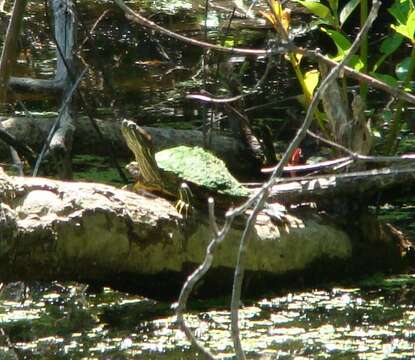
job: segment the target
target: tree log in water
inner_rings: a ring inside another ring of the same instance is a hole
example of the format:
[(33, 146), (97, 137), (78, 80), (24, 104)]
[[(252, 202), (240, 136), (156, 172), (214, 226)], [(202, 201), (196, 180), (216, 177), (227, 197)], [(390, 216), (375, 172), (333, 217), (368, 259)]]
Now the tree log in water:
[[(101, 140), (86, 117), (79, 117), (76, 122), (76, 129), (74, 135), (73, 152), (77, 154), (93, 153), (97, 155), (107, 155), (108, 142), (112, 144), (117, 156), (119, 157), (131, 159), (132, 154), (126, 145), (120, 131), (119, 123), (114, 120), (96, 120), (97, 124), (104, 136), (105, 142)], [(9, 118), (0, 118), (0, 122), (4, 129), (15, 137), (21, 143), (29, 146), (34, 149), (40, 149), (44, 142), (50, 129), (53, 124), (54, 119), (50, 118), (39, 118), (11, 117)], [(247, 161), (240, 161), (241, 158), (245, 159), (245, 151), (242, 143), (230, 137), (215, 134), (212, 138), (211, 151), (224, 160), (232, 172), (238, 174), (248, 172), (252, 165)], [(150, 134), (156, 151), (180, 145), (199, 146), (203, 146), (203, 132), (195, 130), (182, 130), (148, 127), (142, 127)], [(7, 150), (7, 145), (0, 141), (0, 153), (6, 154), (3, 149)]]
[[(172, 204), (161, 198), (147, 197), (101, 184), (66, 182), (37, 178), (9, 177), (0, 169), (0, 281), (31, 280), (73, 280), (111, 286), (156, 298), (175, 298), (185, 278), (202, 260), (211, 237), (206, 214), (196, 211), (186, 220), (182, 219)], [(247, 273), (246, 292), (275, 291), (288, 279), (294, 284), (321, 276), (334, 278), (342, 274), (392, 268), (401, 262), (401, 236), (389, 227), (381, 225), (367, 214), (354, 214), (353, 226), (343, 227), (316, 211), (308, 209), (294, 211), (282, 221), (276, 222), (263, 213), (259, 216), (252, 239), (246, 267)], [(199, 296), (216, 295), (230, 292), (233, 269), (243, 227), (241, 219), (232, 229), (216, 253), (213, 267), (198, 291)]]

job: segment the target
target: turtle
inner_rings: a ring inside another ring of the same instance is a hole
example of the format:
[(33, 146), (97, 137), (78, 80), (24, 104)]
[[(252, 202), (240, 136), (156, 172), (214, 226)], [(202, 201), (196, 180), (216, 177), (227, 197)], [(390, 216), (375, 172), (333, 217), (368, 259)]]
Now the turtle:
[(224, 209), (241, 204), (249, 197), (251, 191), (238, 182), (231, 174), (223, 161), (208, 151), (198, 146), (191, 147), (182, 145), (166, 149), (155, 153), (153, 147), (150, 135), (140, 126), (130, 120), (123, 120), (121, 126), (122, 134), (129, 148), (134, 154), (135, 160), (127, 165), (127, 169), (137, 182), (132, 186), (135, 191), (143, 190), (178, 200), (176, 207), (180, 213), (184, 206), (206, 207), (208, 198), (212, 196), (215, 200), (215, 206)]

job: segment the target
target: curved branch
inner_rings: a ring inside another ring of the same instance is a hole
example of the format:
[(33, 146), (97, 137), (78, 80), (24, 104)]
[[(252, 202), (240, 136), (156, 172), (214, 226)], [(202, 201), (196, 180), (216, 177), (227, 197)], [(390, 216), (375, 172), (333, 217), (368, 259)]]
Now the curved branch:
[[(312, 59), (317, 59), (323, 62), (332, 68), (338, 65), (337, 62), (316, 51), (305, 49), (290, 42), (283, 44), (278, 44), (279, 48), (270, 50), (262, 49), (230, 48), (210, 43), (189, 38), (169, 30), (147, 19), (130, 8), (121, 0), (113, 0), (125, 13), (129, 19), (166, 35), (192, 45), (227, 53), (256, 56), (266, 56), (274, 53), (278, 54), (290, 51), (301, 54)], [(371, 86), (387, 93), (397, 98), (399, 98), (411, 103), (415, 104), (415, 96), (408, 93), (398, 88), (391, 87), (388, 84), (366, 74), (357, 71), (343, 64), (342, 69), (345, 74), (358, 81), (367, 83)]]
[(169, 30), (157, 24), (152, 21), (147, 19), (131, 9), (121, 0), (114, 0), (117, 5), (123, 10), (128, 18), (143, 25), (166, 35), (189, 44), (201, 47), (229, 53), (235, 53), (247, 55), (259, 56), (263, 56), (269, 53), (269, 51), (262, 49), (231, 48), (226, 47), (219, 45), (213, 44), (203, 41), (201, 41), (184, 36)]

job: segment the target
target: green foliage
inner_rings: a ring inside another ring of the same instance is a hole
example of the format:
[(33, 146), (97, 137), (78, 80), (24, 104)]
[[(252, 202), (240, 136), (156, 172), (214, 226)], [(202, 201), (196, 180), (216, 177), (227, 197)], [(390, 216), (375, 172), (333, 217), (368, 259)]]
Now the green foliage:
[[(362, 70), (393, 87), (401, 86), (407, 91), (411, 91), (410, 83), (413, 78), (415, 70), (415, 53), (414, 49), (410, 55), (398, 60), (394, 73), (383, 73), (379, 71), (387, 59), (409, 43), (413, 49), (415, 45), (415, 6), (413, 0), (395, 0), (388, 10), (394, 20), (390, 27), (391, 31), (383, 40), (378, 48), (373, 49), (372, 56), (368, 58), (368, 42), (365, 38), (361, 45), (360, 57), (356, 54), (348, 65), (357, 70)], [(340, 62), (345, 56), (350, 48), (352, 43), (348, 35), (342, 30), (342, 26), (360, 5), (361, 27), (367, 17), (367, 0), (349, 0), (341, 9), (337, 0), (318, 1), (304, 0), (296, 0), (317, 17), (320, 24), (326, 24), (319, 29), (326, 34), (336, 46), (337, 52), (333, 59)], [(392, 117), (387, 135), (386, 148), (385, 153), (392, 153), (396, 148), (397, 139), (401, 128), (400, 114), (403, 104), (400, 100), (396, 105), (396, 110)], [(366, 96), (365, 84), (361, 84), (361, 95)], [(377, 58), (373, 65), (369, 67), (371, 58)]]
[(330, 8), (318, 2), (313, 1), (309, 1), (297, 0), (297, 2), (298, 2), (308, 9), (312, 14), (318, 17), (323, 21), (331, 25), (332, 25), (336, 26), (337, 24), (336, 18), (332, 15)]
[(409, 69), (413, 60), (411, 57), (407, 57), (404, 59), (396, 65), (395, 69), (395, 73), (397, 78), (402, 81), (406, 81), (405, 80), (408, 75)]
[(299, 3), (305, 7), (323, 23), (331, 26), (337, 29), (341, 29), (341, 28), (360, 3), (360, 0), (351, 0), (341, 9), (340, 14), (338, 13), (339, 7), (338, 0), (328, 0), (329, 6), (327, 6), (318, 1), (295, 0)]
[(380, 49), (381, 56), (378, 60), (373, 67), (373, 71), (376, 71), (382, 64), (386, 59), (388, 57), (394, 53), (401, 45), (404, 39), (402, 35), (397, 33), (393, 33), (384, 39), (381, 44)]
[[(396, 0), (392, 6), (388, 10), (396, 22), (390, 26), (395, 32), (395, 33), (402, 37), (401, 44), (405, 38), (409, 42), (412, 48), (411, 55), (400, 61), (395, 68), (396, 78), (402, 82), (402, 86), (406, 91), (410, 90), (409, 86), (415, 71), (415, 8), (413, 0)], [(399, 100), (396, 105), (396, 111), (390, 125), (385, 148), (385, 154), (391, 154), (395, 152), (397, 148), (399, 133), (402, 127), (401, 117), (403, 101)], [(391, 44), (391, 51), (396, 47), (396, 44)]]

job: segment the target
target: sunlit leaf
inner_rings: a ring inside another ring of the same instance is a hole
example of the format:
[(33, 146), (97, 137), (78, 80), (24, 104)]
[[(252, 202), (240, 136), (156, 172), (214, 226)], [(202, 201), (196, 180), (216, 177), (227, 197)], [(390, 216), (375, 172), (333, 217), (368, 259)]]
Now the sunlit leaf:
[(407, 29), (409, 36), (410, 34), (410, 39), (412, 40), (414, 39), (415, 29), (415, 11), (413, 10), (412, 10), (408, 18), (407, 25)]
[(275, 16), (276, 17), (280, 18), (282, 14), (283, 9), (282, 8), (281, 3), (277, 0), (272, 0), (268, 3), (271, 4), (272, 10)]
[(260, 13), (264, 18), (266, 18), (275, 28), (276, 21), (274, 15), (270, 13), (266, 12), (265, 12), (261, 10)]
[(353, 54), (348, 64), (349, 66), (358, 71), (362, 70), (364, 68), (364, 64), (363, 62), (358, 55), (355, 54), (354, 56)]
[(340, 18), (340, 26), (342, 26), (360, 3), (360, 0), (350, 0), (342, 9), (340, 13), (339, 20)]
[(320, 72), (318, 70), (314, 69), (309, 71), (304, 74), (304, 82), (309, 93), (310, 94), (312, 95), (319, 81)]
[(298, 2), (308, 9), (311, 13), (320, 18), (328, 22), (333, 25), (336, 25), (336, 22), (334, 18), (331, 13), (330, 9), (326, 6), (318, 2), (310, 1), (297, 0)]
[(411, 57), (407, 57), (395, 66), (395, 73), (398, 79), (402, 81), (403, 81), (406, 79), (409, 69), (412, 59)]
[(291, 20), (290, 13), (290, 11), (285, 9), (282, 11), (282, 15), (280, 19), (280, 20), (284, 29), (287, 31), (289, 29)]
[(299, 64), (300, 64), (302, 57), (303, 59), (303, 54), (298, 53), (294, 53), (296, 54), (294, 55), (298, 65)]
[(224, 45), (226, 47), (233, 47), (235, 46), (235, 42), (234, 39), (226, 39)]
[(390, 26), (397, 32), (401, 34), (406, 37), (412, 41), (414, 40), (415, 26), (415, 9), (412, 0), (401, 0), (395, 2), (388, 10), (399, 24), (394, 24)]
[(392, 23), (391, 27), (398, 33), (411, 40), (412, 40), (413, 36), (413, 34), (409, 33), (408, 28), (406, 25), (401, 25), (403, 24), (397, 25), (393, 25)]

